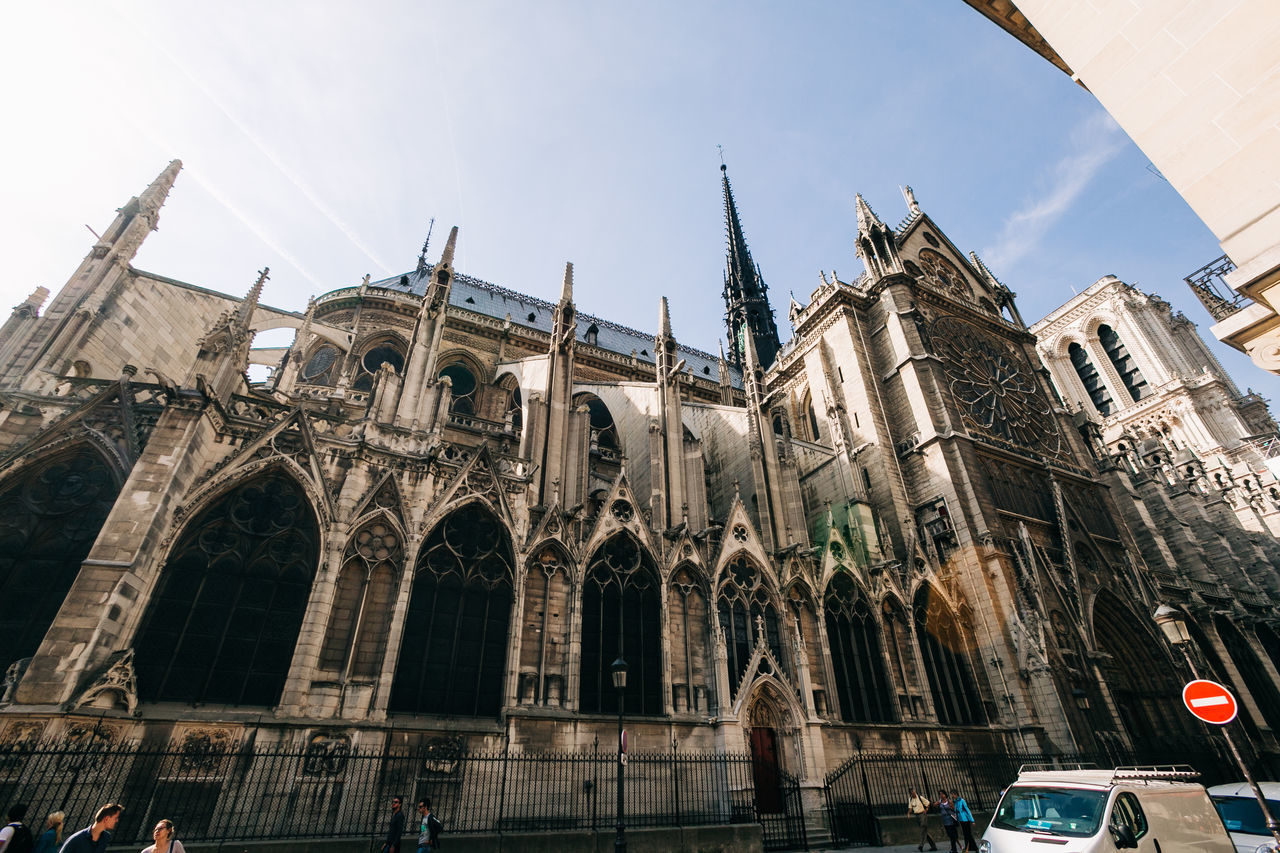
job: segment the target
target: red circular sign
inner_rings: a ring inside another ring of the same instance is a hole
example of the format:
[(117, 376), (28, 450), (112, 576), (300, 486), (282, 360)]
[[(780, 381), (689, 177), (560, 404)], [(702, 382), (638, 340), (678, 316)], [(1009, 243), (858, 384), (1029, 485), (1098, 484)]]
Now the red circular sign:
[(1222, 685), (1210, 680), (1196, 679), (1185, 685), (1182, 695), (1184, 703), (1190, 712), (1199, 719), (1205, 722), (1218, 725), (1224, 725), (1237, 718), (1238, 708), (1235, 697)]

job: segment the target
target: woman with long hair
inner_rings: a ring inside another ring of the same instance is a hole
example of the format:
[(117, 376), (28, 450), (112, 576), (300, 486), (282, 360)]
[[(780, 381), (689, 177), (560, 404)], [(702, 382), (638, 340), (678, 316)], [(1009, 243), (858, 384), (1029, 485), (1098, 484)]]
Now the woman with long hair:
[(142, 851), (142, 853), (185, 853), (182, 843), (174, 837), (175, 830), (173, 821), (167, 819), (160, 819), (153, 830), (154, 843)]
[(66, 815), (61, 811), (54, 811), (47, 816), (44, 829), (35, 842), (33, 853), (56, 853), (61, 845), (63, 826)]

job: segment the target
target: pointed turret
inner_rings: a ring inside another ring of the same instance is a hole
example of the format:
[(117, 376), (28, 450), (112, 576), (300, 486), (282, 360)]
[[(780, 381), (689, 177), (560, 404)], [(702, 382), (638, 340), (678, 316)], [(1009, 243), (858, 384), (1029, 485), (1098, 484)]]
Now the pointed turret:
[(576, 324), (575, 309), (573, 303), (573, 262), (566, 262), (560, 299), (553, 311), (553, 331), (552, 350), (564, 350), (573, 346), (576, 338)]
[(244, 330), (249, 330), (253, 312), (257, 309), (265, 281), (269, 279), (269, 267), (265, 267), (259, 272), (259, 276), (237, 308), (236, 317), (237, 325)]
[(182, 161), (174, 158), (161, 173), (147, 188), (138, 199), (141, 206), (152, 211), (157, 211), (161, 208), (174, 184), (179, 173), (183, 167)]
[(904, 268), (898, 252), (895, 233), (874, 212), (859, 192), (854, 199), (858, 226), (858, 234), (856, 240), (856, 255), (865, 263), (869, 275), (875, 280), (889, 275), (902, 273)]
[(773, 311), (768, 300), (767, 287), (758, 268), (753, 262), (744, 236), (727, 174), (727, 168), (721, 164), (728, 247), (724, 290), (731, 359), (735, 365), (742, 367), (744, 355), (743, 339), (748, 335), (754, 339), (754, 346), (763, 367), (771, 365), (781, 345)]
[(727, 406), (733, 403), (731, 379), (729, 366), (725, 354), (723, 340), (719, 341), (718, 376), (720, 391), (720, 403)]
[(439, 394), (435, 379), (435, 366), (443, 333), (445, 314), (453, 277), (453, 262), (459, 227), (453, 226), (440, 259), (432, 269), (416, 322), (404, 371), (404, 377), (395, 412), (395, 422), (406, 429), (417, 430), (434, 422)]
[(231, 394), (240, 391), (248, 365), (249, 350), (253, 335), (251, 321), (264, 285), (269, 276), (269, 268), (264, 267), (242, 301), (237, 305), (224, 311), (199, 341), (197, 357), (188, 377), (187, 386), (202, 383), (206, 392), (224, 401)]

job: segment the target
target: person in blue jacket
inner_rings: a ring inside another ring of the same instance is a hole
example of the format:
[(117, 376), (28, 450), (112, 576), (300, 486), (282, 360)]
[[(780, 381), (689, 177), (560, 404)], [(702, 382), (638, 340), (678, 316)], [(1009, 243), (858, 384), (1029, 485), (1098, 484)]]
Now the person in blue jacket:
[(964, 837), (965, 851), (977, 851), (978, 847), (973, 835), (974, 817), (965, 799), (961, 797), (956, 789), (952, 789), (951, 797), (956, 813), (956, 817)]

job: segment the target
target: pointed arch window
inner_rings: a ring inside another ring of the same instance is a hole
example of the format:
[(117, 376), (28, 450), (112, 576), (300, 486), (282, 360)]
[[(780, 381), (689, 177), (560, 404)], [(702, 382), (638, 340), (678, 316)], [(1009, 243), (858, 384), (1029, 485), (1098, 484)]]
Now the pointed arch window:
[(847, 573), (842, 572), (835, 575), (828, 587), (824, 607), (827, 635), (834, 669), (841, 716), (845, 722), (866, 723), (895, 721), (892, 691), (884, 666), (878, 627), (864, 599)]
[(915, 629), (939, 722), (945, 725), (980, 725), (987, 720), (972, 671), (966, 638), (954, 613), (925, 586), (917, 595), (914, 608)]
[(496, 718), (503, 704), (503, 687), (513, 595), (513, 551), (509, 536), (499, 519), (481, 505), (469, 504), (448, 515), (431, 533), (418, 558), (389, 705), (392, 712)]
[(347, 546), (336, 586), (328, 630), (318, 665), (323, 669), (344, 672), (353, 679), (375, 679), (381, 671), (382, 658), (389, 636), (391, 613), (403, 559), (401, 537), (386, 520), (380, 519), (363, 527)]
[(752, 562), (744, 556), (737, 556), (724, 568), (717, 600), (717, 610), (720, 627), (725, 639), (728, 662), (730, 693), (736, 695), (742, 678), (758, 643), (758, 637), (762, 626), (766, 645), (779, 665), (785, 668), (787, 664), (782, 651), (780, 620), (763, 575)]
[(319, 528), (300, 485), (283, 473), (272, 472), (239, 485), (199, 514), (184, 531), (162, 570), (137, 639), (135, 663), (140, 697), (146, 700), (266, 706), (278, 703), (305, 612), (319, 556)]
[(1115, 331), (1111, 326), (1104, 324), (1098, 327), (1097, 332), (1099, 340), (1133, 401), (1137, 402), (1150, 394), (1150, 389), (1140, 370)]
[(669, 586), (668, 607), (671, 629), (673, 709), (678, 713), (707, 713), (710, 709), (711, 686), (712, 680), (708, 663), (710, 646), (707, 629), (709, 616), (706, 596), (697, 580), (696, 569), (686, 565), (675, 572)]
[(658, 576), (653, 562), (635, 540), (625, 535), (618, 535), (607, 541), (592, 557), (583, 591), (582, 649), (581, 660), (580, 709), (589, 713), (617, 713), (617, 692), (612, 685), (609, 667), (620, 655), (629, 665), (624, 709), (628, 714), (653, 715), (663, 713), (663, 679), (661, 655), (661, 600)]
[(1107, 417), (1113, 412), (1114, 406), (1110, 393), (1084, 348), (1078, 343), (1072, 343), (1068, 348), (1068, 353), (1072, 364), (1080, 380), (1084, 386), (1094, 406), (1102, 416)]
[(456, 361), (441, 370), (440, 377), (447, 378), (451, 381), (451, 394), (450, 411), (457, 414), (466, 415), (475, 415), (477, 408), (477, 393), (478, 385), (475, 373), (461, 361)]
[(118, 494), (119, 485), (101, 453), (83, 445), (44, 461), (8, 480), (0, 491), (0, 603), (0, 666), (34, 655), (69, 591)]
[(1266, 672), (1254, 651), (1236, 625), (1222, 615), (1216, 615), (1213, 620), (1224, 647), (1253, 698), (1255, 706), (1259, 709), (1266, 724), (1273, 732), (1280, 731), (1280, 692)]
[(357, 374), (352, 384), (353, 389), (359, 391), (371, 391), (374, 378), (384, 363), (390, 364), (397, 374), (402, 374), (404, 366), (404, 355), (400, 348), (389, 342), (375, 344), (367, 350), (360, 359)]

